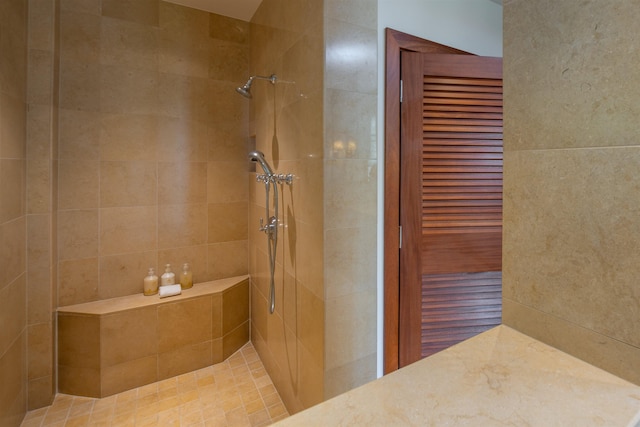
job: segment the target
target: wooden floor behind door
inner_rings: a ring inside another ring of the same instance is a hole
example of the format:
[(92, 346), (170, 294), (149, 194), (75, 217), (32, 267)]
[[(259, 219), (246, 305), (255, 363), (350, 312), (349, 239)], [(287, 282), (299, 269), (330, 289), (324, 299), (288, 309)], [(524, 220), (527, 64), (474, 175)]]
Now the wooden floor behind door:
[(422, 298), (422, 308), (421, 357), (426, 357), (485, 331), (501, 323), (501, 272), (493, 272), (429, 275), (423, 275)]

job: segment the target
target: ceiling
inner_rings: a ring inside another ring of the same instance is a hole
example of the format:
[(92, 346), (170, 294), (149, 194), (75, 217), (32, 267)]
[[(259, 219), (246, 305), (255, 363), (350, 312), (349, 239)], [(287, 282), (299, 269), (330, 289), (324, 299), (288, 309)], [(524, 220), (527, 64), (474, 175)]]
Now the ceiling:
[[(167, 1), (178, 4), (238, 19), (245, 21), (250, 21), (262, 0), (167, 0)], [(502, 0), (489, 0), (495, 3), (502, 5)]]
[(245, 21), (250, 21), (252, 17), (262, 0), (167, 0), (167, 1), (185, 6), (207, 11)]

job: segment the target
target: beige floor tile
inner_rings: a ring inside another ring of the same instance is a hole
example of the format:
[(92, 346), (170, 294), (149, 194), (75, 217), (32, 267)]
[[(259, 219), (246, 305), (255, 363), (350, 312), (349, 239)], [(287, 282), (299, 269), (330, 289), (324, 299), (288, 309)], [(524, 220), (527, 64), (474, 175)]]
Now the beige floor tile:
[(262, 399), (258, 399), (253, 401), (252, 401), (244, 405), (245, 411), (249, 415), (257, 413), (266, 410), (266, 408)]
[(134, 401), (137, 399), (138, 395), (138, 389), (136, 388), (137, 389), (133, 389), (122, 392), (118, 394), (117, 393), (116, 402), (118, 404), (127, 402)]
[(204, 422), (203, 413), (202, 415), (202, 410), (198, 410), (192, 412), (185, 415), (181, 415), (181, 425), (187, 426), (199, 424)]
[(65, 423), (65, 427), (84, 427), (89, 426), (90, 416), (90, 412), (85, 414), (72, 417), (68, 417), (66, 422)]
[(180, 422), (180, 413), (179, 408), (174, 408), (166, 410), (158, 413), (158, 425), (167, 426), (179, 426)]
[(100, 399), (95, 400), (93, 408), (92, 413), (98, 412), (103, 410), (108, 409), (112, 411), (115, 406), (117, 395), (113, 395), (108, 397)]
[(49, 407), (43, 407), (45, 408), (41, 408), (28, 412), (26, 415), (24, 419), (26, 421), (35, 418), (43, 418), (46, 414)]
[(272, 406), (268, 407), (268, 411), (271, 418), (272, 419), (280, 418), (280, 417), (284, 416), (288, 416), (288, 413), (284, 404), (280, 402), (280, 403), (276, 404)]
[(289, 415), (251, 343), (249, 343), (224, 362), (101, 399), (90, 398), (58, 394), (51, 406), (28, 412), (21, 427), (64, 427), (68, 426), (119, 427), (175, 426), (180, 427), (255, 427), (266, 426)]
[(159, 387), (157, 382), (155, 383), (149, 384), (145, 386), (138, 388), (138, 398), (146, 396), (150, 394), (155, 394), (157, 395)]
[(198, 388), (204, 387), (205, 386), (215, 384), (215, 381), (213, 373), (208, 374), (208, 375), (198, 378), (197, 383)]
[(235, 393), (231, 394), (225, 394), (221, 403), (221, 406), (226, 413), (230, 412), (239, 408), (242, 408), (242, 400), (239, 394)]
[(188, 382), (179, 383), (176, 388), (179, 395), (180, 394), (181, 395), (193, 392), (193, 391), (197, 391), (198, 387), (197, 381), (193, 380)]
[(270, 394), (277, 393), (277, 391), (273, 385), (274, 384), (269, 384), (259, 388), (259, 391), (262, 396), (268, 395)]
[(159, 402), (155, 402), (140, 406), (136, 411), (136, 420), (150, 417), (157, 414), (162, 409)]
[(198, 387), (199, 395), (200, 393), (201, 398), (205, 395), (217, 394), (218, 390), (219, 390), (218, 386), (214, 383), (201, 386)]
[(178, 392), (177, 388), (174, 383), (174, 385), (172, 386), (168, 386), (164, 388), (158, 390), (158, 397), (160, 401), (167, 399), (173, 398), (177, 398), (178, 396)]
[(90, 421), (92, 424), (100, 422), (110, 422), (113, 416), (114, 411), (112, 406), (106, 407), (96, 410), (95, 405), (93, 411), (92, 410)]
[(60, 422), (65, 422), (68, 414), (68, 407), (67, 409), (50, 412), (47, 412), (47, 414), (44, 418), (42, 425), (48, 427), (56, 424)]
[(76, 400), (73, 402), (68, 415), (68, 418), (73, 418), (87, 414), (91, 414), (94, 404), (94, 399), (88, 401)]
[(249, 382), (244, 382), (237, 385), (236, 388), (241, 395), (256, 392), (258, 392), (258, 388), (253, 381), (247, 381)]
[(158, 381), (160, 382), (155, 383), (157, 386), (159, 392), (165, 389), (172, 389), (176, 388), (177, 382), (176, 378), (172, 377), (164, 380)]
[(123, 415), (124, 414), (135, 413), (135, 411), (137, 407), (137, 402), (134, 400), (130, 401), (129, 401), (118, 404), (114, 407), (114, 417), (119, 417)]
[(195, 399), (195, 400), (189, 402), (181, 405), (180, 407), (180, 411), (181, 417), (190, 414), (194, 412), (201, 412), (204, 406), (203, 402), (199, 399)]
[(131, 424), (131, 423), (135, 424), (135, 420), (136, 414), (135, 410), (124, 412), (118, 413), (114, 413), (112, 420), (114, 425), (122, 426), (126, 426)]
[(181, 402), (178, 396), (176, 394), (176, 396), (166, 399), (160, 401), (160, 407), (163, 409), (161, 410), (179, 409)]
[(261, 395), (257, 389), (252, 389), (254, 390), (247, 391), (242, 393), (241, 395), (242, 399), (245, 404), (245, 405), (250, 402), (261, 399)]
[(264, 409), (259, 411), (248, 415), (249, 420), (252, 427), (257, 427), (266, 426), (271, 424), (271, 418), (268, 412)]
[(32, 417), (28, 419), (24, 419), (21, 425), (21, 427), (39, 427), (41, 426), (44, 419), (44, 416), (41, 416), (37, 417)]
[(139, 409), (142, 407), (158, 403), (160, 399), (159, 398), (158, 393), (154, 392), (149, 394), (141, 396), (137, 399), (137, 408)]
[(282, 404), (281, 398), (280, 397), (277, 393), (273, 393), (273, 394), (261, 396), (264, 402), (266, 407), (270, 407), (277, 404)]
[(157, 413), (144, 417), (140, 417), (138, 413), (136, 416), (135, 425), (137, 427), (154, 427), (159, 425), (158, 422), (158, 417)]
[(228, 425), (232, 427), (248, 427), (251, 425), (249, 419), (247, 415), (241, 407), (226, 413), (226, 417)]

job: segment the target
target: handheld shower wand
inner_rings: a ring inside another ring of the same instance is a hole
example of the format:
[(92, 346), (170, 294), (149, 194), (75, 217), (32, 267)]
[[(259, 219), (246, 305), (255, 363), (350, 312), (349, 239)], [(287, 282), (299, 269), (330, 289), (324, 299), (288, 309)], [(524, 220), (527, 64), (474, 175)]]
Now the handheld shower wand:
[(270, 176), (274, 175), (274, 172), (270, 166), (266, 161), (264, 157), (264, 154), (260, 151), (253, 151), (249, 153), (249, 158), (251, 161), (258, 162), (264, 171), (266, 175)]
[[(249, 160), (259, 163), (265, 173), (266, 177), (263, 181), (265, 184), (265, 191), (266, 201), (265, 205), (267, 221), (265, 226), (263, 217), (260, 220), (260, 231), (264, 231), (268, 237), (268, 249), (270, 273), (269, 311), (272, 315), (275, 310), (275, 269), (277, 242), (278, 214), (278, 194), (277, 183), (272, 179), (275, 175), (273, 170), (266, 161), (262, 152), (258, 151), (253, 151), (249, 153)], [(270, 188), (273, 188), (274, 198), (274, 215), (269, 217)]]

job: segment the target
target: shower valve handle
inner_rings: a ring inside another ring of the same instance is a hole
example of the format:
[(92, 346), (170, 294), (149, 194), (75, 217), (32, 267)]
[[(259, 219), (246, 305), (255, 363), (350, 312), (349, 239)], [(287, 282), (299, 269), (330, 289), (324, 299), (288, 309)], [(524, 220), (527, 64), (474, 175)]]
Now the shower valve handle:
[(260, 224), (259, 231), (263, 231), (267, 234), (271, 234), (275, 231), (277, 224), (277, 217), (273, 216), (269, 218), (269, 223), (266, 225), (264, 225), (264, 219), (260, 217)]

